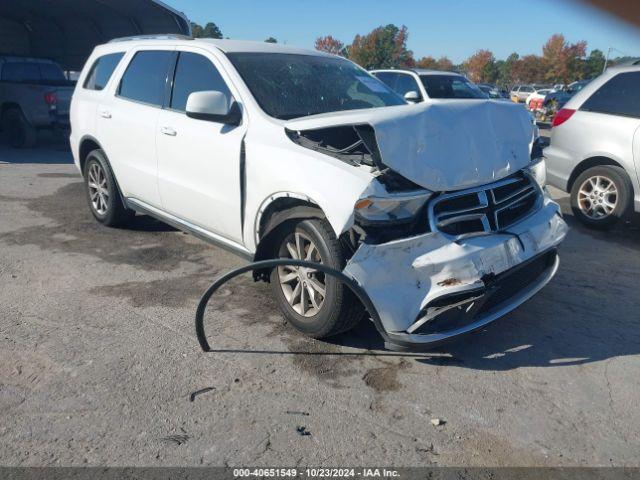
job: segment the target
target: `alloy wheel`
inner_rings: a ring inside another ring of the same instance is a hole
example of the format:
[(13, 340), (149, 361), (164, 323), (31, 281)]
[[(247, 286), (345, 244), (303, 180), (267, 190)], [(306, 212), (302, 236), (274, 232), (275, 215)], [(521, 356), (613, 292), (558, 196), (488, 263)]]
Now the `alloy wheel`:
[(592, 219), (599, 220), (607, 217), (612, 214), (616, 207), (618, 199), (618, 191), (614, 182), (609, 178), (604, 176), (598, 175), (586, 179), (580, 186), (577, 199), (580, 210), (588, 217)]
[(91, 164), (88, 174), (87, 182), (91, 204), (94, 211), (100, 215), (105, 215), (108, 210), (108, 203), (110, 194), (107, 181), (106, 175), (102, 166), (95, 162)]
[[(313, 269), (304, 267), (280, 266), (277, 271), (281, 288), (285, 298), (294, 311), (304, 317), (312, 317), (319, 313), (324, 303), (326, 295), (326, 287), (324, 274)], [(316, 244), (304, 232), (296, 231), (286, 237), (280, 249), (280, 257), (322, 263), (322, 258)]]

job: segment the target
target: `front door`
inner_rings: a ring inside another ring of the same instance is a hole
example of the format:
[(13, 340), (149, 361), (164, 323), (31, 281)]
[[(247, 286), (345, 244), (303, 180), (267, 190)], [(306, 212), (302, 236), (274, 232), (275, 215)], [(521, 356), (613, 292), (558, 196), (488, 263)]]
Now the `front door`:
[(240, 166), (241, 146), (246, 127), (246, 117), (240, 126), (235, 126), (187, 117), (185, 111), (189, 93), (214, 90), (225, 92), (231, 100), (233, 94), (216, 64), (217, 60), (209, 52), (195, 48), (188, 51), (179, 51), (173, 79), (173, 86), (168, 106), (160, 112), (156, 128), (156, 140), (158, 155), (158, 186), (164, 210), (181, 219), (241, 244), (241, 219)]

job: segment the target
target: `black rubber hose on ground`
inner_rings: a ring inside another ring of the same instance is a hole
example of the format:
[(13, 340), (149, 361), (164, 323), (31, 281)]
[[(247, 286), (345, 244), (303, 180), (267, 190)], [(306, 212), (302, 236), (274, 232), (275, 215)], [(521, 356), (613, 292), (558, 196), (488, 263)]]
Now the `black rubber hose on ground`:
[(273, 259), (254, 262), (230, 271), (217, 279), (211, 284), (202, 296), (200, 300), (196, 311), (195, 322), (196, 333), (198, 341), (203, 351), (207, 352), (212, 351), (207, 339), (204, 327), (204, 314), (207, 306), (212, 296), (223, 284), (244, 273), (258, 269), (267, 269), (281, 266), (304, 267), (313, 269), (336, 278), (347, 286), (356, 296), (361, 302), (371, 317), (377, 330), (382, 336), (385, 341), (389, 340), (387, 333), (384, 329), (379, 315), (369, 297), (362, 287), (352, 278), (337, 270), (315, 262), (291, 259)]

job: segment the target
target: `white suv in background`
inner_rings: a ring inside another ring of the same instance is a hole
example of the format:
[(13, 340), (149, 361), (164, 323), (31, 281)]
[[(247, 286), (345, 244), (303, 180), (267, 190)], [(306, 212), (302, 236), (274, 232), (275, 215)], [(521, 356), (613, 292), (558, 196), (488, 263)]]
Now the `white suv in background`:
[[(514, 104), (484, 100), (444, 100), (411, 106), (368, 72), (341, 57), (267, 43), (171, 38), (123, 39), (95, 48), (80, 76), (71, 104), (71, 145), (76, 164), (84, 176), (89, 205), (96, 220), (106, 225), (124, 224), (137, 212), (148, 214), (251, 259), (290, 258), (317, 262), (343, 272), (361, 285), (379, 314), (378, 326), (390, 346), (401, 348), (443, 340), (481, 327), (523, 303), (549, 281), (559, 264), (555, 249), (566, 233), (558, 207), (543, 191), (544, 171), (528, 114)], [(281, 310), (290, 323), (312, 337), (325, 337), (348, 329), (363, 317), (363, 308), (343, 283), (316, 270), (283, 266), (255, 273), (255, 278), (270, 281)]]
[(463, 75), (453, 72), (423, 69), (409, 69), (405, 70), (391, 69), (382, 69), (369, 72), (383, 82), (395, 92), (409, 102), (416, 103), (434, 99), (488, 99), (488, 95)]

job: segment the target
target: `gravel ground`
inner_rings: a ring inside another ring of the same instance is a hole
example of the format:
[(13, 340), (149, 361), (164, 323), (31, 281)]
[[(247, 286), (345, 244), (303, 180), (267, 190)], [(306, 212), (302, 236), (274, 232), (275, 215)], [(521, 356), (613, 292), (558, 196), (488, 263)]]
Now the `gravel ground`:
[(368, 322), (329, 343), (307, 339), (284, 324), (269, 296), (268, 286), (243, 277), (228, 287), (207, 316), (217, 352), (201, 353), (194, 334), (193, 317), (198, 297), (215, 275), (242, 263), (232, 255), (146, 217), (138, 217), (130, 229), (101, 228), (89, 214), (79, 177), (64, 148), (41, 148), (29, 151), (0, 150), (0, 463), (4, 465), (146, 465), (310, 465), (317, 466), (382, 465), (407, 466), (430, 465), (526, 466), (531, 465), (639, 465), (640, 411), (637, 407), (640, 372), (640, 343), (638, 285), (640, 274), (640, 231), (626, 225), (609, 234), (587, 231), (572, 219), (565, 196), (556, 191), (572, 229), (561, 249), (561, 267), (555, 279), (536, 298), (485, 330), (425, 355), (400, 355), (382, 351), (380, 337)]

